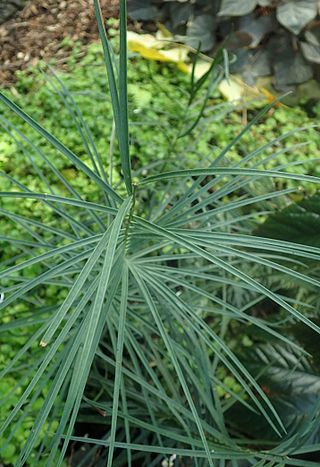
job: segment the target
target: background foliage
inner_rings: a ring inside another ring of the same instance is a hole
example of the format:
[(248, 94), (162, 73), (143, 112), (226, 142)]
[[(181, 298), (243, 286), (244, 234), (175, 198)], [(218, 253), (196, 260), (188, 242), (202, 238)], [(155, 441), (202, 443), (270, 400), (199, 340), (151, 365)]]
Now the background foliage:
[[(113, 262), (111, 286), (114, 296), (89, 375), (74, 434), (68, 439), (85, 447), (74, 459), (75, 465), (85, 465), (92, 460), (106, 465), (111, 451), (102, 447), (111, 437), (115, 456), (113, 465), (127, 465), (132, 461), (148, 466), (170, 461), (172, 451), (179, 453), (176, 465), (185, 465), (195, 455), (197, 466), (208, 465), (208, 452), (203, 447), (208, 437), (214, 463), (234, 456), (233, 465), (299, 464), (296, 455), (317, 449), (318, 438), (311, 429), (317, 422), (318, 371), (313, 360), (296, 347), (302, 338), (293, 318), (288, 318), (288, 310), (303, 310), (302, 319), (314, 318), (318, 288), (316, 271), (305, 269), (305, 257), (317, 263), (319, 251), (305, 237), (302, 245), (271, 242), (279, 237), (267, 229), (273, 218), (260, 225), (267, 216), (277, 210), (277, 221), (312, 205), (312, 201), (299, 201), (303, 195), (314, 191), (314, 180), (299, 178), (306, 169), (317, 176), (318, 130), (310, 127), (305, 132), (293, 131), (296, 126), (304, 125), (307, 117), (303, 110), (278, 107), (261, 116), (261, 122), (229, 145), (237, 130), (243, 130), (242, 109), (231, 109), (213, 90), (200, 126), (184, 138), (178, 138), (199, 113), (204, 94), (189, 108), (190, 84), (187, 77), (174, 68), (146, 62), (132, 55), (129, 70), (129, 107), (133, 174), (141, 180), (162, 170), (197, 167), (210, 164), (213, 156), (230, 146), (222, 162), (232, 168), (257, 155), (262, 168), (289, 169), (294, 175), (288, 179), (267, 179), (262, 183), (255, 179), (220, 177), (216, 185), (210, 173), (195, 189), (196, 173), (190, 172), (186, 181), (172, 183), (158, 178), (156, 191), (142, 182), (136, 195), (135, 217), (126, 250), (130, 264), (130, 276), (119, 276), (118, 257)], [(23, 191), (19, 204), (13, 194), (2, 198), (3, 284), (12, 303), (3, 310), (1, 332), (9, 337), (3, 352), (4, 394), (16, 384), (19, 389), (3, 408), (3, 419), (16, 407), (39, 365), (52, 354), (51, 345), (45, 350), (37, 346), (40, 334), (54, 319), (86, 263), (78, 263), (72, 243), (78, 235), (80, 254), (91, 255), (92, 249), (85, 247), (107, 237), (102, 223), (114, 225), (110, 219), (118, 208), (109, 211), (98, 185), (94, 183), (66, 157), (62, 157), (30, 127), (3, 111), (1, 123), (8, 134), (2, 137), (2, 191)], [(71, 112), (71, 96), (87, 121), (98, 151), (119, 194), (125, 196), (117, 144), (112, 136), (112, 107), (104, 98), (107, 83), (102, 68), (102, 53), (94, 44), (80, 66), (62, 78), (64, 83), (47, 68), (47, 74), (21, 75), (15, 92), (15, 100), (72, 150), (90, 168), (93, 162), (81, 136), (79, 115)], [(35, 384), (25, 420), (17, 412), (13, 427), (6, 428), (12, 435), (2, 454), (7, 463), (26, 457), (31, 466), (48, 460), (47, 455), (63, 441), (57, 422), (66, 423), (67, 417), (61, 413), (62, 401), (66, 410), (70, 380), (66, 380), (47, 425), (43, 424), (36, 437), (30, 430), (31, 424), (41, 427), (39, 416), (48, 405), (48, 393), (58, 385), (57, 367), (62, 368), (74, 345), (80, 350), (78, 336), (86, 336), (91, 309), (87, 302), (81, 310), (76, 299), (70, 314), (59, 330), (60, 345), (39, 385)], [(85, 204), (66, 207), (59, 212), (47, 203), (46, 194), (68, 196), (67, 183), (80, 194)], [(277, 422), (272, 411), (264, 413), (265, 394), (278, 410), (288, 431), (285, 441), (278, 446)], [(89, 298), (101, 273), (102, 257), (98, 259), (85, 287), (75, 299)], [(241, 409), (254, 418), (251, 402), (264, 414), (255, 418), (255, 433), (241, 422)], [(33, 260), (54, 248), (66, 248), (61, 258), (51, 262)], [(124, 330), (122, 373), (123, 381), (119, 381), (119, 331), (122, 325)], [(115, 245), (121, 254), (130, 216), (125, 221)], [(267, 288), (269, 294), (284, 306), (272, 307), (255, 281)], [(224, 269), (211, 262), (212, 258), (224, 259), (236, 270)], [(318, 338), (317, 327), (309, 328), (302, 324), (302, 334)], [(100, 203), (98, 218), (93, 218), (88, 210), (92, 203)], [(243, 372), (247, 368), (256, 379), (245, 380), (236, 372), (237, 368)], [(62, 180), (50, 169), (43, 155), (61, 172)], [(156, 230), (145, 231), (144, 219), (154, 223)], [(41, 276), (55, 266), (58, 273), (46, 279)], [(113, 169), (110, 173), (110, 141), (114, 146)], [(77, 362), (67, 374), (76, 382)], [(117, 417), (117, 443), (110, 432)], [(128, 442), (139, 444), (139, 449), (121, 449)], [(114, 411), (114, 394), (118, 392), (119, 412)], [(127, 300), (127, 321), (120, 320)], [(53, 466), (63, 462), (53, 456), (49, 459)], [(24, 293), (24, 288), (35, 283), (32, 293)], [(32, 200), (33, 193), (45, 193), (41, 198)], [(95, 447), (88, 446), (88, 430)], [(288, 138), (282, 140), (279, 123)], [(18, 306), (11, 297), (15, 295), (21, 298)], [(80, 319), (71, 325), (73, 312)], [(242, 273), (249, 274), (249, 283), (244, 281)], [(70, 264), (67, 273), (63, 273), (64, 264)], [(290, 393), (290, 411), (285, 403)], [(247, 436), (254, 437), (248, 449)], [(281, 241), (294, 240), (284, 234)], [(256, 116), (256, 111), (249, 111), (249, 118)], [(201, 426), (207, 435), (201, 437)], [(295, 199), (298, 203), (288, 208)]]
[(316, 0), (301, 1), (297, 0), (246, 0), (242, 1), (232, 0), (160, 1), (146, 0), (130, 0), (128, 4), (130, 17), (135, 20), (163, 22), (177, 37), (196, 49), (200, 42), (202, 51), (210, 52), (225, 42), (228, 49), (234, 53), (236, 60), (231, 66), (231, 71), (242, 74), (248, 84), (253, 84), (258, 77), (273, 75), (273, 83), (275, 88), (280, 91), (284, 91), (313, 78), (319, 79), (320, 49), (319, 6)]

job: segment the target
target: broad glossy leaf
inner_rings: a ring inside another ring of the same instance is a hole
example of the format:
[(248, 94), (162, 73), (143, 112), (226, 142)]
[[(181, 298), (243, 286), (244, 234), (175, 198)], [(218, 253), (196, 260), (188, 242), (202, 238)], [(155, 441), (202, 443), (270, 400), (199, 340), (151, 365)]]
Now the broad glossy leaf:
[(221, 6), (219, 13), (220, 16), (240, 16), (245, 15), (253, 11), (257, 4), (257, 0), (243, 0), (240, 2), (236, 0), (223, 0)]
[(274, 15), (257, 16), (253, 13), (245, 15), (239, 18), (239, 31), (247, 33), (251, 38), (250, 47), (254, 48), (257, 47), (260, 42), (264, 37), (264, 36), (277, 28), (277, 24)]
[(214, 32), (215, 26), (213, 17), (209, 15), (199, 15), (194, 18), (188, 22), (186, 36), (186, 43), (193, 48), (197, 49), (200, 42), (202, 51), (208, 51), (214, 46), (215, 42)]
[(153, 20), (158, 17), (158, 12), (157, 8), (153, 5), (151, 0), (129, 0), (128, 3), (128, 16), (133, 20), (139, 20), (144, 21)]
[(320, 64), (320, 45), (317, 45), (311, 44), (307, 42), (300, 42), (301, 49), (304, 56), (308, 61), (315, 63)]
[[(260, 385), (273, 403), (281, 417), (289, 434), (295, 433), (312, 428), (312, 423), (319, 414), (319, 401), (318, 396), (320, 389), (320, 374), (308, 361), (288, 348), (270, 343), (251, 349), (243, 355), (243, 361), (253, 374), (258, 378)], [(276, 437), (261, 417), (236, 404), (226, 415), (232, 424), (237, 420), (241, 421), (243, 432), (255, 439), (276, 440)], [(310, 434), (313, 442), (320, 442), (320, 430), (318, 425)], [(262, 367), (266, 368), (261, 372)]]
[(258, 228), (256, 232), (258, 235), (314, 246), (320, 247), (320, 193), (296, 203), (292, 204), (281, 211), (272, 215)]
[(277, 18), (280, 23), (285, 27), (295, 34), (299, 34), (300, 31), (313, 19), (314, 19), (317, 13), (317, 2), (314, 0), (287, 0), (279, 4), (277, 11)]
[(302, 56), (299, 52), (293, 52), (282, 56), (278, 56), (275, 64), (274, 65), (274, 84), (276, 89), (284, 91), (290, 89), (293, 85), (300, 84), (312, 79), (313, 75), (313, 70), (311, 66)]
[[(258, 96), (262, 89), (259, 89), (256, 82), (257, 78), (272, 75), (272, 56), (268, 49), (264, 49), (262, 48), (251, 50), (247, 48), (247, 50), (240, 49), (235, 52), (236, 60), (230, 67), (231, 73), (240, 73), (247, 87), (251, 86), (252, 92), (244, 93), (249, 97), (251, 94), (254, 98), (254, 95)], [(235, 79), (241, 81), (239, 77), (232, 75), (229, 80), (230, 81)]]
[(180, 26), (181, 25), (186, 23), (192, 14), (193, 10), (193, 5), (188, 2), (189, 3), (182, 3), (184, 4), (174, 2), (170, 6), (170, 15), (172, 28), (174, 29)]
[(320, 28), (318, 27), (319, 28), (314, 28), (305, 32), (305, 38), (307, 42), (316, 46), (320, 46)]
[[(319, 343), (319, 336), (314, 331), (300, 323), (296, 323), (289, 327), (289, 332), (293, 335), (306, 351), (310, 354), (312, 359), (312, 363), (316, 368), (319, 373), (320, 371), (320, 366)], [(319, 321), (316, 317), (314, 321)]]

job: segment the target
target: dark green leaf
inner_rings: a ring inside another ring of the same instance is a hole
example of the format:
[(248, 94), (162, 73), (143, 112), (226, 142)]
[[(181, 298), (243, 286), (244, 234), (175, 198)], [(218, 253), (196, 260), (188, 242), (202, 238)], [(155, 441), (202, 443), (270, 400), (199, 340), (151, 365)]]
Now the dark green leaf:
[(132, 20), (139, 20), (144, 21), (153, 20), (158, 16), (158, 11), (156, 7), (152, 5), (151, 0), (129, 0), (128, 3), (128, 14)]
[(300, 84), (309, 80), (313, 77), (313, 70), (310, 64), (307, 63), (300, 53), (291, 53), (287, 51), (282, 57), (278, 56), (275, 64), (274, 65), (275, 81), (274, 83), (276, 88), (283, 91), (288, 89), (293, 85)]
[(271, 15), (260, 16), (256, 17), (252, 12), (251, 14), (243, 16), (239, 19), (239, 31), (244, 32), (251, 36), (251, 40), (250, 47), (254, 48), (258, 46), (260, 42), (264, 37), (267, 34), (276, 29), (277, 25), (275, 17)]
[(188, 22), (186, 36), (186, 41), (188, 45), (196, 49), (198, 48), (199, 42), (201, 45), (201, 50), (206, 51), (211, 50), (215, 43), (214, 32), (214, 20), (212, 16), (208, 15), (199, 15), (194, 18)]
[(177, 28), (181, 25), (186, 23), (192, 14), (193, 10), (193, 4), (192, 6), (189, 2), (187, 3), (183, 3), (183, 4), (173, 2), (175, 3), (170, 4), (170, 14), (171, 22), (173, 29)]
[[(313, 428), (314, 421), (319, 415), (318, 395), (320, 390), (320, 375), (308, 362), (290, 349), (277, 345), (265, 344), (249, 351), (244, 354), (243, 359), (252, 372), (258, 379), (261, 386), (277, 409), (286, 427), (289, 434), (301, 432), (299, 436), (303, 436), (303, 430), (311, 430), (312, 442), (319, 442), (320, 438), (319, 426)], [(277, 439), (264, 420), (237, 403), (227, 415), (232, 425), (237, 420), (241, 420), (243, 431), (254, 438), (260, 438), (272, 440)], [(266, 369), (261, 373), (262, 365)]]
[(319, 247), (320, 245), (320, 193), (296, 203), (292, 204), (281, 211), (272, 215), (257, 229), (256, 233), (262, 236), (294, 242)]

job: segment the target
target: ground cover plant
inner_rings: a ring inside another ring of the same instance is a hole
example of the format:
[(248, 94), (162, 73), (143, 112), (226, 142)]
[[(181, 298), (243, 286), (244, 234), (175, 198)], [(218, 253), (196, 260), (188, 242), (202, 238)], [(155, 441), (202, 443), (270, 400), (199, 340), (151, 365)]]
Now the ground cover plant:
[[(294, 195), (301, 196), (301, 188), (319, 185), (319, 178), (294, 171), (301, 161), (282, 158), (289, 148), (281, 144), (282, 135), (245, 152), (241, 158), (228, 158), (231, 151), (271, 107), (264, 109), (223, 150), (214, 150), (202, 168), (187, 167), (176, 146), (171, 147), (174, 170), (167, 171), (167, 160), (157, 158), (157, 146), (153, 150), (153, 159), (146, 168), (135, 145), (129, 141), (125, 2), (121, 2), (120, 52), (119, 67), (106, 36), (98, 1), (94, 1), (109, 80), (115, 127), (105, 147), (95, 145), (90, 126), (86, 124), (70, 93), (63, 87), (62, 97), (77, 126), (86, 151), (74, 153), (4, 94), (0, 98), (6, 109), (2, 123), (29, 147), (26, 157), (45, 189), (40, 193), (32, 183), (25, 184), (11, 178), (11, 187), (0, 195), (11, 202), (2, 214), (18, 227), (2, 239), (17, 251), (7, 257), (1, 273), (2, 313), (7, 313), (7, 321), (0, 328), (2, 335), (15, 336), (21, 328), (28, 336), (1, 375), (21, 374), (19, 399), (1, 429), (4, 451), (37, 402), (40, 406), (34, 424), (15, 460), (16, 465), (41, 461), (48, 465), (62, 465), (66, 454), (78, 465), (158, 465), (162, 463), (181, 465), (302, 465), (299, 456), (319, 449), (316, 429), (319, 409), (317, 393), (318, 377), (310, 357), (291, 329), (298, 322), (305, 331), (319, 337), (315, 306), (295, 293), (286, 293), (283, 281), (296, 283), (296, 289), (317, 292), (320, 282), (305, 262), (319, 260), (319, 248), (306, 242), (275, 239), (254, 232), (269, 213), (288, 204)], [(313, 385), (303, 386), (293, 396), (301, 402), (308, 394), (310, 403), (288, 416), (283, 415), (274, 386), (274, 369), (281, 369), (281, 379), (294, 384), (297, 370), (312, 378)], [(45, 153), (39, 142), (30, 152), (30, 141), (9, 122), (12, 111), (56, 149), (55, 156)], [(193, 132), (193, 112), (178, 130), (176, 144), (182, 144), (186, 134)], [(252, 434), (237, 416), (244, 410), (255, 418), (257, 429)], [(222, 73), (221, 65), (215, 65), (207, 77), (208, 89), (218, 83)], [(81, 180), (68, 179), (61, 169), (58, 153), (69, 162), (69, 167)], [(256, 311), (266, 301), (275, 305), (277, 311), (267, 318)], [(189, 101), (196, 99), (200, 83), (191, 81)], [(120, 163), (112, 156), (117, 136)], [(110, 160), (119, 166), (117, 177), (110, 171)], [(21, 200), (28, 201), (22, 213), (16, 211)], [(130, 157), (130, 151), (137, 150), (137, 161)], [(304, 465), (318, 465), (304, 459)], [(26, 356), (33, 356), (28, 366)], [(271, 170), (264, 167), (273, 161)], [(76, 451), (84, 448), (79, 458)]]

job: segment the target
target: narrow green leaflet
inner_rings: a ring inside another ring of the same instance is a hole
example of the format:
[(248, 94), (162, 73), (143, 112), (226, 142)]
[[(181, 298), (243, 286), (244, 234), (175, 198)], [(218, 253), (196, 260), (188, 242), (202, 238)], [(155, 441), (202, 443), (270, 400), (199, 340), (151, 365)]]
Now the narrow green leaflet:
[(2, 93), (0, 93), (0, 101), (10, 109), (33, 128), (41, 135), (59, 151), (73, 163), (81, 170), (108, 194), (116, 200), (114, 201), (121, 201), (122, 198), (102, 179), (96, 174), (87, 166), (71, 151), (58, 140), (54, 136), (48, 132), (39, 124), (15, 104)]
[(131, 168), (129, 150), (128, 118), (127, 87), (127, 61), (126, 6), (126, 0), (120, 0), (121, 5), (120, 12), (120, 59), (119, 82), (117, 88), (116, 78), (114, 70), (111, 49), (106, 33), (103, 16), (101, 10), (99, 0), (94, 0), (94, 5), (96, 17), (98, 25), (99, 33), (104, 52), (105, 63), (108, 75), (111, 96), (114, 116), (119, 145), (121, 161), (125, 183), (129, 196), (132, 192)]

